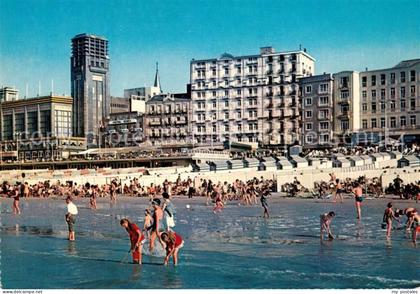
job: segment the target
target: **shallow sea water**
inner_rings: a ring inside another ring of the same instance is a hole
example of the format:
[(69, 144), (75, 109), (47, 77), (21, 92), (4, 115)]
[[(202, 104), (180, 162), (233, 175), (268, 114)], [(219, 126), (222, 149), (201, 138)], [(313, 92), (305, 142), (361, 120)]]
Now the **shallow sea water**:
[[(367, 200), (363, 202), (362, 221), (358, 222), (355, 217), (354, 202), (348, 198), (343, 205), (314, 200), (290, 199), (279, 199), (273, 196), (269, 201), (271, 219), (262, 219), (262, 206), (244, 207), (232, 202), (219, 214), (213, 214), (211, 206), (206, 206), (202, 198), (173, 200), (177, 210), (175, 230), (185, 239), (185, 245), (180, 252), (179, 266), (163, 266), (163, 257), (144, 255), (142, 266), (130, 264), (131, 256), (121, 263), (129, 247), (128, 235), (119, 225), (119, 218), (128, 217), (143, 226), (143, 213), (148, 204), (146, 199), (120, 198), (116, 206), (111, 207), (107, 199), (99, 199), (97, 211), (89, 210), (87, 200), (75, 201), (79, 208), (79, 214), (76, 221), (76, 242), (67, 241), (67, 228), (64, 218), (66, 207), (64, 200), (53, 200), (25, 199), (21, 200), (22, 216), (11, 215), (11, 199), (1, 199), (1, 287), (6, 288), (76, 288), (80, 289), (101, 288), (318, 288), (414, 288), (420, 286), (420, 245), (415, 246), (403, 230), (393, 230), (391, 242), (385, 240), (385, 231), (381, 229), (382, 215), (386, 204), (385, 200)], [(338, 214), (332, 225), (333, 233), (339, 236), (336, 240), (321, 243), (319, 239), (319, 214), (333, 210)], [(420, 209), (419, 204), (394, 201), (394, 207), (414, 206)], [(186, 204), (192, 205), (190, 210), (186, 209)]]

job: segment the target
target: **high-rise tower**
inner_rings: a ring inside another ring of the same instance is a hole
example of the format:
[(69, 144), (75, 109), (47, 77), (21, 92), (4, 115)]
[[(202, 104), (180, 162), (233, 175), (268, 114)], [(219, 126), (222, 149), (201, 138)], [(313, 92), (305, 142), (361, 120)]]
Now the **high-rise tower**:
[(108, 40), (102, 37), (88, 34), (80, 34), (75, 36), (72, 40), (71, 73), (71, 94), (73, 98), (73, 136), (82, 137), (87, 137), (87, 145), (94, 146), (99, 145), (100, 141), (99, 137), (100, 133), (100, 128), (103, 124), (104, 120), (109, 116), (110, 108), (109, 77), (109, 69)]

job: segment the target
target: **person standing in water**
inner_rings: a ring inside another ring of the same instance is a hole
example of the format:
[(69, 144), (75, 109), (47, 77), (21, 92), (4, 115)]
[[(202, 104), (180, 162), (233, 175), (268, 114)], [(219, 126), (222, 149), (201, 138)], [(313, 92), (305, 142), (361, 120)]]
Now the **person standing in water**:
[(133, 263), (140, 264), (142, 264), (142, 246), (145, 240), (144, 236), (136, 224), (131, 222), (131, 221), (126, 218), (124, 218), (120, 220), (120, 225), (126, 229), (126, 230), (129, 235), (131, 245), (130, 250), (131, 254), (132, 252)]
[(267, 201), (267, 197), (268, 197), (270, 193), (269, 190), (265, 190), (263, 189), (261, 190), (260, 191), (260, 201), (262, 206), (264, 210), (263, 217), (265, 218), (269, 218), (268, 205)]
[(176, 233), (172, 231), (170, 232), (166, 232), (162, 233), (161, 237), (163, 242), (165, 245), (166, 252), (166, 256), (164, 260), (164, 265), (168, 265), (169, 260), (172, 255), (173, 258), (173, 262), (176, 267), (178, 263), (178, 253), (180, 249), (184, 246), (184, 242), (181, 236)]
[(342, 195), (344, 191), (341, 183), (339, 179), (336, 179), (335, 182), (334, 196), (334, 198), (333, 202), (336, 202), (338, 197), (340, 198), (340, 203), (343, 203), (343, 195)]
[(353, 191), (355, 199), (355, 204), (357, 212), (357, 219), (361, 220), (361, 204), (363, 200), (363, 192), (361, 184), (358, 182), (357, 181), (353, 187)]
[(416, 211), (413, 215), (413, 222), (414, 226), (412, 235), (412, 239), (415, 244), (417, 239), (417, 234), (420, 233), (420, 217), (418, 213)]
[(393, 203), (389, 202), (383, 216), (383, 222), (386, 226), (386, 237), (390, 239), (392, 227), (392, 222), (394, 219), (398, 221), (399, 222), (398, 218), (396, 217), (392, 208), (392, 204)]
[(66, 199), (67, 207), (66, 221), (68, 225), (68, 229), (69, 233), (68, 238), (69, 241), (75, 241), (75, 230), (74, 232), (75, 217), (78, 213), (78, 211), (77, 207), (72, 201), (71, 197), (67, 197)]
[(146, 231), (147, 233), (147, 238), (150, 239), (150, 233), (149, 229), (152, 227), (153, 221), (152, 215), (150, 211), (150, 209), (145, 209), (145, 215), (144, 220), (143, 231)]
[(330, 226), (333, 218), (335, 217), (335, 213), (332, 211), (328, 212), (330, 213), (325, 213), (321, 215), (320, 216), (320, 236), (321, 242), (323, 239), (324, 231), (328, 234), (328, 238), (331, 240), (334, 239)]
[(10, 193), (11, 197), (14, 199), (13, 202), (12, 206), (13, 212), (16, 215), (21, 213), (19, 205), (20, 197), (20, 189), (16, 187), (13, 187)]
[(150, 229), (151, 229), (149, 246), (149, 250), (151, 253), (154, 249), (154, 244), (156, 240), (157, 237), (160, 242), (161, 242), (160, 233), (164, 230), (163, 217), (164, 215), (162, 210), (160, 206), (161, 202), (159, 198), (154, 198), (152, 201), (152, 205), (154, 210), (153, 217), (153, 223)]
[(164, 192), (163, 191), (162, 196), (164, 199), (163, 206), (162, 204), (162, 209), (164, 213), (164, 224), (166, 228), (166, 231), (170, 231), (174, 226), (175, 228), (175, 222), (174, 217), (175, 209), (173, 204), (170, 199), (170, 194), (167, 193), (169, 192)]

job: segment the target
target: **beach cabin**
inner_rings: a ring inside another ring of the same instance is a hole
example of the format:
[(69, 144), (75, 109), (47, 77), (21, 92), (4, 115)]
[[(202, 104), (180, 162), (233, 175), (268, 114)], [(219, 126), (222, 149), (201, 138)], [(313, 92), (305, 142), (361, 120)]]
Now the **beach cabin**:
[(383, 162), (384, 160), (384, 156), (380, 153), (374, 153), (369, 156), (372, 158), (373, 162)]
[(364, 165), (372, 164), (373, 162), (373, 161), (371, 157), (367, 155), (361, 155), (360, 158), (363, 159), (364, 163)]
[(234, 160), (228, 160), (227, 163), (228, 169), (242, 169), (244, 166), (244, 164), (242, 160), (238, 159)]
[(244, 166), (246, 168), (253, 168), (257, 169), (260, 164), (260, 161), (258, 159), (254, 158), (248, 158), (243, 160)]
[(272, 157), (264, 157), (262, 160), (262, 162), (266, 168), (267, 169), (276, 169), (277, 167), (276, 163), (276, 159)]
[(293, 164), (285, 157), (278, 157), (276, 163), (277, 169), (280, 170), (288, 170), (293, 169)]
[(308, 161), (306, 159), (299, 156), (291, 156), (290, 159), (291, 163), (297, 168), (301, 168), (308, 167), (309, 165)]
[(320, 167), (321, 165), (321, 159), (319, 158), (314, 157), (311, 157), (307, 158), (307, 159), (309, 163), (309, 166), (311, 166), (315, 168)]
[(229, 168), (227, 161), (221, 160), (211, 161), (213, 168), (214, 166), (214, 170), (217, 171), (228, 170)]
[(364, 164), (364, 160), (358, 156), (351, 156), (347, 158), (350, 162), (352, 167), (359, 166), (363, 166)]
[(391, 155), (389, 153), (385, 152), (380, 152), (381, 156), (382, 154), (383, 160), (384, 161), (392, 160), (391, 159)]
[(395, 159), (397, 160), (401, 159), (403, 155), (402, 154), (401, 152), (397, 151), (392, 151), (390, 152), (389, 153), (390, 157), (391, 155), (391, 159)]
[(347, 158), (343, 157), (336, 157), (333, 161), (333, 167), (338, 168), (342, 168), (351, 167), (351, 163), (350, 162)]
[(410, 167), (419, 167), (420, 165), (420, 158), (414, 155), (403, 156), (399, 161), (398, 159), (398, 167), (401, 168), (409, 166)]
[(322, 158), (320, 164), (319, 168), (331, 168), (333, 167), (333, 163), (330, 159), (326, 158)]

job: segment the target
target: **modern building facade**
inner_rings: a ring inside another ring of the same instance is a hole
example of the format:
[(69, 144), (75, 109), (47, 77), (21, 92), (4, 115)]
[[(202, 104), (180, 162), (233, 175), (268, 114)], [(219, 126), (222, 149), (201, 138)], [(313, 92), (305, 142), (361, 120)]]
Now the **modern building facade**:
[(144, 141), (144, 134), (143, 130), (144, 120), (144, 114), (140, 112), (134, 111), (129, 112), (111, 113), (109, 120), (106, 121), (105, 131), (103, 135), (103, 145), (106, 147), (122, 147), (137, 146)]
[(293, 144), (300, 139), (301, 127), (300, 115), (301, 107), (298, 95), (299, 89), (298, 79), (304, 77), (313, 75), (315, 60), (304, 50), (277, 53), (272, 47), (262, 47), (259, 55), (235, 56), (225, 53), (218, 58), (199, 60), (192, 60), (190, 64), (190, 75), (192, 106), (192, 135), (195, 143), (206, 145), (212, 142), (241, 142), (258, 143), (265, 146), (284, 146)]
[(302, 102), (302, 137), (301, 141), (304, 148), (311, 149), (327, 148), (333, 146), (334, 125), (333, 100), (334, 80), (332, 74), (323, 74), (299, 79), (300, 89), (300, 95)]
[(108, 42), (105, 38), (93, 35), (85, 34), (76, 35), (72, 40), (71, 73), (71, 95), (73, 98), (73, 135), (87, 138), (88, 145), (93, 146), (98, 145), (100, 128), (104, 125), (105, 118), (109, 117), (110, 109), (109, 76), (109, 69)]
[(343, 71), (338, 73), (333, 74), (334, 82), (333, 96), (334, 98), (333, 102), (334, 124), (334, 137), (336, 145), (344, 145), (352, 143), (352, 134), (360, 130), (360, 95), (359, 72), (353, 71)]
[(72, 137), (72, 106), (73, 100), (71, 97), (50, 95), (46, 96), (2, 102), (0, 105), (0, 138), (3, 151), (16, 151), (21, 159), (54, 158), (63, 156), (63, 152), (81, 150), (86, 149), (86, 144), (84, 138), (78, 138)]
[(110, 114), (122, 113), (133, 112), (145, 113), (145, 100), (132, 97), (131, 98), (119, 97), (113, 97), (111, 96)]
[(420, 142), (420, 59), (402, 61), (394, 67), (385, 69), (360, 72), (360, 91), (361, 127), (359, 141), (370, 143), (376, 143), (385, 139), (385, 138), (400, 139), (408, 143), (415, 141)]
[(191, 98), (186, 94), (161, 94), (153, 97), (148, 101), (146, 103), (145, 128), (145, 133), (148, 140), (152, 145), (157, 146), (185, 144), (191, 144), (191, 110)]
[(16, 89), (12, 87), (4, 87), (0, 88), (0, 103), (3, 102), (10, 101), (14, 101), (19, 99), (19, 90)]

